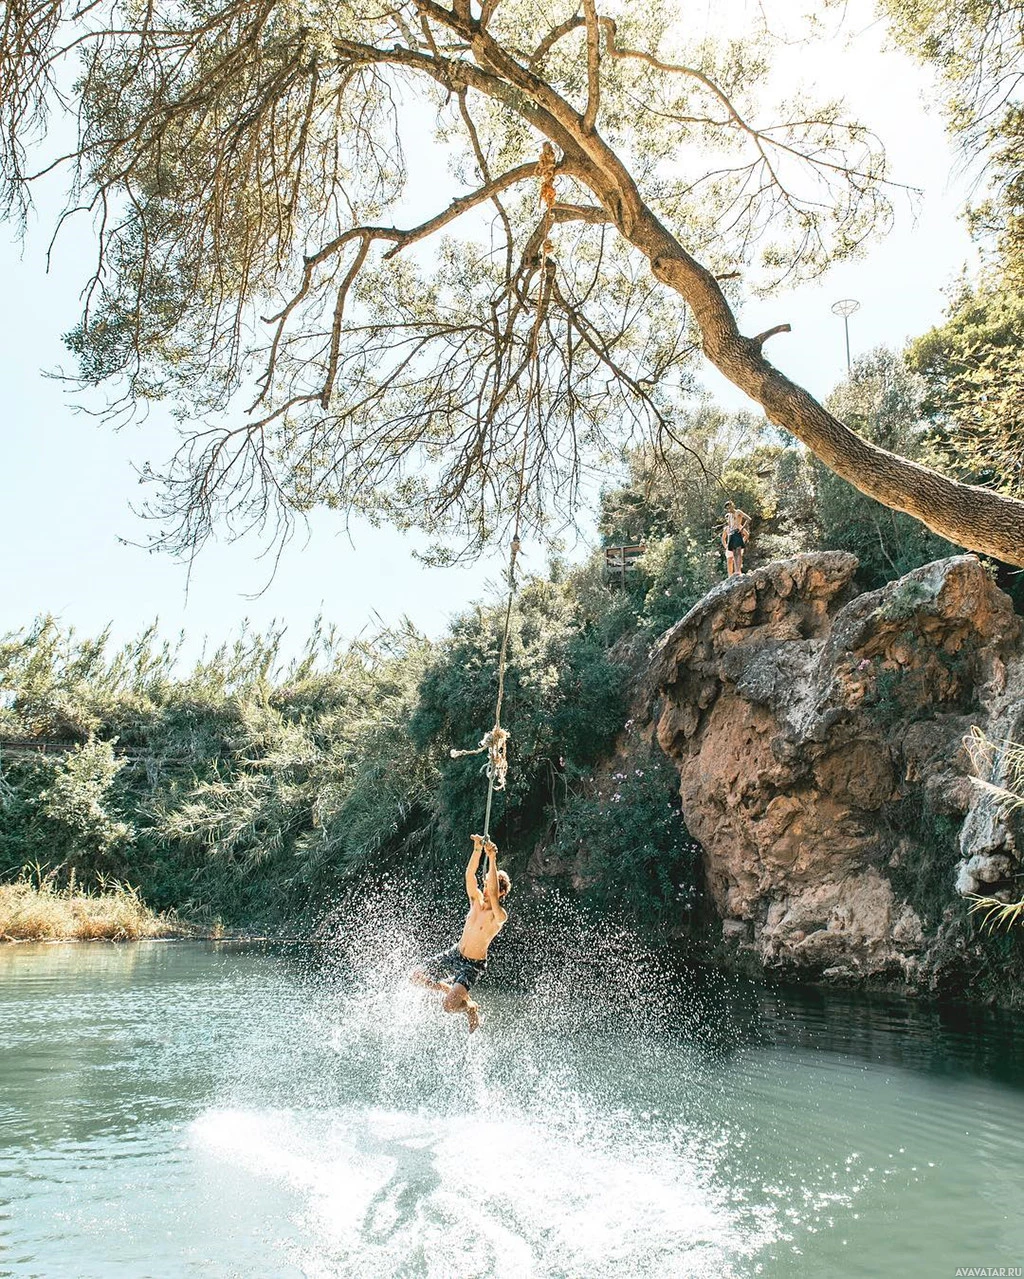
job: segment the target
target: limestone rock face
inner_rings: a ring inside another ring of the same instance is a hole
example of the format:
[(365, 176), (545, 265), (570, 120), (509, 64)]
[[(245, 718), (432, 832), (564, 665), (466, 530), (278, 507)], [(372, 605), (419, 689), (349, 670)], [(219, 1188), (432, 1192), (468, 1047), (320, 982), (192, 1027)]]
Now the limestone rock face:
[[(907, 889), (908, 868), (937, 855), (929, 845), (928, 822), (945, 818), (947, 831), (962, 822), (960, 857), (937, 869), (950, 894), (1006, 889), (1019, 864), (1012, 829), (991, 795), (971, 782), (972, 761), (964, 740), (975, 725), (996, 741), (1024, 738), (1024, 651), (1021, 621), (974, 556), (959, 556), (928, 565), (874, 593), (858, 594), (852, 584), (858, 561), (844, 552), (800, 555), (723, 582), (663, 636), (652, 656), (648, 687), (658, 742), (679, 768), (681, 801), (688, 828), (705, 849), (707, 885), (724, 923), (724, 939), (752, 948), (765, 965), (801, 968), (841, 979), (888, 973), (916, 982), (927, 967), (928, 933)], [(996, 758), (990, 780), (1001, 781)]]

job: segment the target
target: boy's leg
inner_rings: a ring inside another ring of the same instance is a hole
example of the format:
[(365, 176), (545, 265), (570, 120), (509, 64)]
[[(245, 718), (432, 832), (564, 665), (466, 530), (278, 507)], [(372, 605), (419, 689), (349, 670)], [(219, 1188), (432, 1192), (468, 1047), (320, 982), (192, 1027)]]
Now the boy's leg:
[(422, 968), (416, 968), (410, 973), (409, 980), (413, 984), (425, 987), (429, 989), (439, 990), (447, 993), (451, 988), (449, 985), (438, 980)]
[(409, 975), (409, 980), (414, 984), (446, 993), (451, 989), (450, 983), (441, 978), (455, 976), (454, 962), (462, 958), (457, 946), (434, 955), (420, 962)]
[(467, 987), (459, 983), (455, 983), (449, 990), (442, 1002), (442, 1006), (447, 1013), (466, 1013), (470, 1032), (475, 1031), (480, 1023), (479, 1008), (475, 1001), (470, 998)]

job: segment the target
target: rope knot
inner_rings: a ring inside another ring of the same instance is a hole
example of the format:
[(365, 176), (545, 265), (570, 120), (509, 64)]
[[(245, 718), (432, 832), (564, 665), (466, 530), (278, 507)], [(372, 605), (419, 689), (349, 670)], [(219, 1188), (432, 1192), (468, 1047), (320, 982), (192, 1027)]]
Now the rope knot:
[(507, 743), (510, 733), (497, 724), (483, 735), (477, 748), (466, 750), (449, 749), (451, 759), (487, 753), (488, 759), (482, 770), (493, 784), (493, 789), (497, 791), (505, 788), (508, 764), (507, 759)]

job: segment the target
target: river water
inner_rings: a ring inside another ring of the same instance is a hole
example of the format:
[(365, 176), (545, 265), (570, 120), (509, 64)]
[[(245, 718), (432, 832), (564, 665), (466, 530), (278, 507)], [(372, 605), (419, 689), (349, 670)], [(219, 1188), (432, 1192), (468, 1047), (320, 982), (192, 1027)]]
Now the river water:
[(549, 948), (504, 991), (492, 982), (479, 991), (486, 1023), (476, 1036), (400, 979), (418, 942), (353, 928), (324, 952), (195, 942), (0, 948), (0, 1275), (84, 1278), (195, 1276), (349, 1276), (453, 1279), (550, 1277), (951, 1276), (962, 1266), (1024, 1267), (1024, 1057), (1014, 1023), (978, 1014), (964, 1018), (906, 1005), (785, 991), (670, 970), (623, 936), (587, 943), (587, 962)]

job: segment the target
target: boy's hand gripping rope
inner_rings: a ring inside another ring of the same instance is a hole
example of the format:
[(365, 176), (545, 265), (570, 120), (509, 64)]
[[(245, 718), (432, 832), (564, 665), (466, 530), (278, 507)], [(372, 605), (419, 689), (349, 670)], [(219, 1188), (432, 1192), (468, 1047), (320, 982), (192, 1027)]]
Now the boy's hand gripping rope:
[[(488, 839), (494, 791), (505, 790), (508, 769), (507, 746), (510, 733), (500, 725), (513, 605), (517, 585), (515, 573), (517, 556), (520, 550), (520, 532), (528, 449), (530, 417), (527, 411), (518, 479), (513, 538), (511, 543), (508, 576), (509, 589), (498, 664), (498, 684), (493, 727), (483, 735), (477, 748), (465, 750), (450, 749), (450, 758), (457, 758), (486, 753), (487, 761), (484, 768), (488, 781), (483, 837)], [(537, 174), (541, 181), (540, 200), (544, 207), (541, 258), (541, 283), (531, 340), (531, 353), (533, 360), (530, 394), (535, 401), (540, 416), (539, 357), (539, 336), (545, 308), (545, 284), (552, 245), (549, 237), (553, 221), (553, 209), (557, 196), (554, 182), (556, 166), (555, 154), (550, 142), (544, 142), (537, 167)]]

